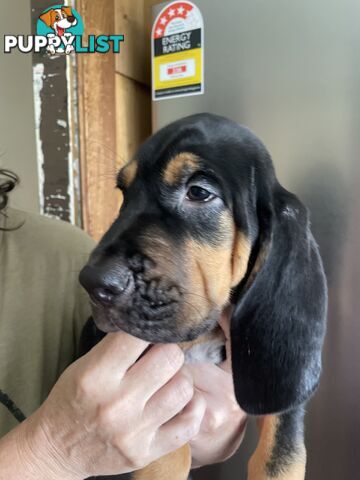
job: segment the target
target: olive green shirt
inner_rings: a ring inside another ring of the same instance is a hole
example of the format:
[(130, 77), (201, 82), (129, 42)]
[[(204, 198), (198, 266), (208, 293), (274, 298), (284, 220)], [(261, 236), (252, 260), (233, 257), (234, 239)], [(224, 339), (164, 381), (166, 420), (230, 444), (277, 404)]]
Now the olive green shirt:
[[(27, 417), (36, 410), (44, 400), (61, 373), (76, 357), (80, 333), (83, 326), (90, 314), (88, 297), (78, 282), (78, 274), (94, 245), (92, 240), (81, 230), (61, 221), (7, 208), (7, 218), (0, 214), (0, 228), (20, 227), (13, 231), (0, 231), (0, 389)], [(17, 425), (17, 421), (5, 406), (0, 403), (0, 437)]]

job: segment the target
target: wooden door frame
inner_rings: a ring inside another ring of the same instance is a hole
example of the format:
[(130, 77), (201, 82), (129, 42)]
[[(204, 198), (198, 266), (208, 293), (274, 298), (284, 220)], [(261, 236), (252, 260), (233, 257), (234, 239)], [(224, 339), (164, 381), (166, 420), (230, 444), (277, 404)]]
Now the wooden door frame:
[[(105, 229), (113, 220), (118, 208), (118, 199), (114, 192), (115, 186), (116, 162), (116, 107), (115, 84), (115, 59), (114, 54), (110, 52), (106, 54), (95, 53), (89, 54), (84, 53), (78, 55), (78, 99), (79, 117), (81, 181), (83, 228), (98, 241)], [(77, 0), (77, 9), (84, 20), (85, 36), (92, 34), (97, 35), (114, 32), (114, 2), (110, 0), (101, 1), (97, 0)]]
[[(133, 155), (141, 142), (151, 133), (150, 44), (151, 6), (159, 0), (120, 0), (77, 0), (76, 6), (83, 19), (85, 28), (85, 36), (116, 33), (125, 35), (125, 41), (122, 45), (123, 56), (111, 53), (103, 54), (78, 54), (79, 141), (80, 148), (81, 183), (83, 228), (94, 238), (98, 240), (114, 219), (118, 211), (121, 199), (115, 191), (115, 180), (116, 170)], [(148, 62), (144, 69), (138, 69), (134, 58), (141, 62)]]

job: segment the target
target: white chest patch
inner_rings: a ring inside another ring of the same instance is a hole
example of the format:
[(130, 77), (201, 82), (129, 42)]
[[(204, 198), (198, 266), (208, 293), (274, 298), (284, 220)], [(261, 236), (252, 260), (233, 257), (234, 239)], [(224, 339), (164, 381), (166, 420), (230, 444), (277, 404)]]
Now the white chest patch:
[(185, 363), (208, 363), (217, 364), (221, 363), (224, 359), (224, 352), (225, 340), (223, 336), (219, 336), (202, 343), (197, 343), (188, 349), (184, 351), (185, 357)]

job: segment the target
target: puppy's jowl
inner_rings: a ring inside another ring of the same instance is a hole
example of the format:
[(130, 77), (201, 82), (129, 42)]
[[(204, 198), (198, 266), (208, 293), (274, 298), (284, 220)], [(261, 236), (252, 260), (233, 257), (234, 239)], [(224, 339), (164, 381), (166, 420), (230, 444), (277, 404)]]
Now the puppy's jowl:
[[(218, 326), (219, 315), (228, 304), (233, 304), (231, 327), (232, 370), (237, 401), (247, 413), (259, 416), (260, 436), (258, 446), (249, 463), (249, 480), (281, 479), (303, 480), (305, 476), (305, 450), (302, 431), (304, 403), (310, 398), (319, 381), (327, 302), (326, 283), (317, 246), (310, 231), (307, 211), (297, 197), (283, 188), (277, 181), (271, 159), (264, 145), (248, 129), (222, 117), (208, 114), (201, 114), (188, 117), (168, 125), (147, 140), (135, 156), (118, 174), (117, 182), (125, 197), (118, 217), (92, 254), (79, 278), (92, 299), (94, 324), (91, 320), (85, 328), (83, 336), (83, 350), (88, 348), (106, 332), (122, 330), (150, 342), (176, 342), (182, 345), (189, 360), (220, 362), (223, 352), (223, 338)], [(178, 452), (135, 474), (136, 479), (165, 479), (168, 466), (178, 456), (190, 456), (189, 447)], [(187, 479), (189, 462), (183, 461), (184, 469), (178, 475), (178, 480)]]

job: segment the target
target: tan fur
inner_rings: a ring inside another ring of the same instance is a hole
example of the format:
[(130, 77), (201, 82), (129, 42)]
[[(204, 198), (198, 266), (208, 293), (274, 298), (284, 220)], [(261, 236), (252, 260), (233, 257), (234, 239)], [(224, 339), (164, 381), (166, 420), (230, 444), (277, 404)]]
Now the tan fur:
[(249, 480), (259, 480), (266, 479), (266, 463), (270, 460), (275, 440), (275, 436), (279, 420), (276, 415), (269, 415), (258, 419), (259, 439), (256, 450), (250, 459), (248, 467), (248, 476)]
[(294, 463), (289, 466), (287, 471), (283, 473), (276, 477), (276, 480), (304, 480), (305, 478), (306, 464), (306, 456), (304, 453), (304, 456), (300, 457), (298, 461)]
[(138, 166), (137, 161), (133, 160), (132, 161), (122, 168), (121, 172), (120, 173), (121, 179), (125, 187), (128, 188), (135, 178), (136, 176)]
[(201, 344), (206, 343), (219, 337), (223, 337), (223, 332), (221, 328), (217, 327), (209, 332), (196, 338), (195, 340), (184, 342), (178, 343), (178, 346), (184, 351), (185, 351), (193, 347), (193, 346)]
[(183, 285), (185, 280), (185, 274), (178, 268), (182, 265), (181, 252), (174, 251), (173, 247), (169, 240), (166, 237), (161, 229), (155, 226), (153, 226), (139, 235), (139, 240), (140, 244), (146, 253), (148, 257), (155, 260), (155, 265), (150, 272), (152, 277), (156, 276), (170, 279), (175, 278), (179, 284)]
[(208, 313), (215, 308), (220, 310), (227, 302), (229, 298), (231, 277), (231, 249), (225, 246), (215, 247), (199, 243), (191, 239), (187, 243), (185, 250), (188, 259), (186, 263), (189, 274), (186, 289), (185, 296), (188, 303), (184, 308), (183, 322), (188, 325), (190, 324), (195, 325), (201, 323)]
[(144, 468), (132, 474), (132, 480), (187, 480), (191, 466), (191, 452), (189, 444), (185, 444), (183, 447), (163, 457)]
[(65, 12), (67, 16), (71, 16), (73, 15), (71, 7), (69, 7), (63, 6), (61, 10)]
[[(151, 277), (159, 276), (166, 279), (176, 279), (176, 283), (183, 287), (183, 298), (184, 302), (178, 320), (179, 331), (199, 325), (208, 317), (210, 312), (216, 310), (220, 312), (228, 302), (231, 290), (234, 283), (234, 270), (238, 279), (246, 272), (250, 246), (249, 242), (244, 235), (235, 233), (235, 225), (229, 212), (223, 212), (218, 233), (217, 234), (219, 245), (214, 246), (202, 243), (190, 238), (186, 241), (183, 249), (175, 251), (170, 241), (164, 236), (164, 232), (155, 226), (143, 233), (139, 238), (140, 244), (148, 256), (154, 260), (155, 264), (151, 271)], [(235, 245), (236, 252), (232, 253)]]
[(287, 468), (287, 469), (275, 477), (268, 474), (266, 470), (266, 465), (271, 459), (271, 457), (275, 443), (275, 438), (279, 422), (279, 417), (276, 415), (268, 415), (258, 419), (259, 436), (259, 440), (255, 451), (250, 459), (248, 466), (248, 480), (304, 480), (305, 476), (306, 453), (304, 447), (299, 449), (298, 460), (291, 463)]
[(251, 250), (251, 244), (248, 238), (241, 232), (237, 231), (235, 235), (235, 240), (233, 249), (232, 262), (232, 279), (231, 286), (233, 287), (237, 285), (242, 279), (246, 273), (250, 256)]
[(192, 239), (187, 241), (185, 248), (187, 260), (187, 272), (190, 272), (187, 290), (189, 292), (187, 300), (189, 304), (184, 315), (185, 319), (189, 319), (194, 324), (200, 321), (213, 309), (222, 310), (228, 302), (232, 287), (239, 283), (247, 271), (247, 267), (251, 250), (251, 243), (242, 232), (237, 231), (233, 220), (229, 212), (223, 212), (220, 224), (220, 228), (218, 233), (219, 245), (214, 246), (200, 243)]
[(252, 284), (255, 279), (257, 274), (260, 270), (265, 262), (268, 252), (268, 246), (266, 245), (262, 245), (259, 252), (254, 264), (254, 265), (247, 280), (247, 287), (248, 287)]
[(180, 181), (183, 173), (186, 168), (191, 172), (194, 171), (198, 168), (198, 160), (196, 156), (192, 153), (182, 152), (171, 159), (167, 164), (163, 172), (163, 178), (166, 183), (170, 185), (174, 185)]
[(53, 15), (54, 11), (53, 10), (49, 10), (41, 15), (40, 16), (39, 18), (49, 27), (51, 27), (52, 26), (54, 22), (53, 21)]

